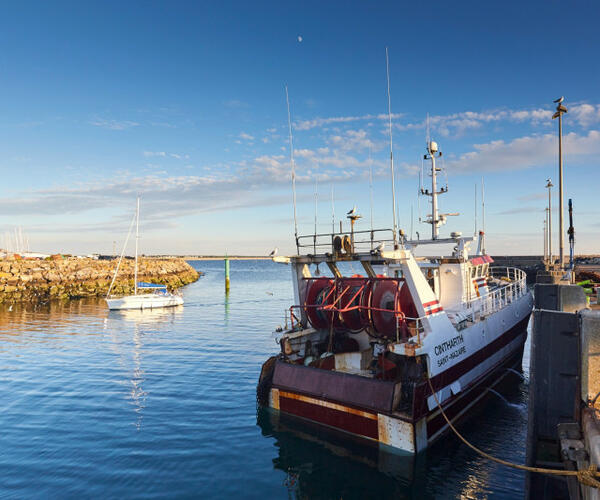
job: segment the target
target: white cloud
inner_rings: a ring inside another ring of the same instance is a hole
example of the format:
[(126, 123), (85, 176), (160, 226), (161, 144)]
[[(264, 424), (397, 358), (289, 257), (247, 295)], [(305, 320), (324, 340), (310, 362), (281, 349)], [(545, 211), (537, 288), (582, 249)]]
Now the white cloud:
[[(381, 120), (388, 120), (388, 114), (365, 114), (367, 115), (333, 117), (325, 118), (320, 118), (320, 117), (309, 120), (303, 120), (294, 123), (294, 128), (299, 131), (308, 130), (319, 127), (322, 127), (326, 125), (376, 119)], [(392, 113), (392, 119), (397, 119), (402, 117), (404, 115), (397, 113)]]
[(238, 137), (241, 139), (248, 141), (253, 141), (255, 137), (245, 132), (241, 132)]
[(137, 122), (126, 120), (119, 121), (117, 120), (110, 120), (98, 118), (88, 122), (92, 125), (103, 128), (111, 130), (125, 130), (134, 127), (141, 125)]
[(380, 148), (368, 137), (366, 130), (348, 130), (339, 135), (334, 135), (328, 138), (328, 142), (334, 147), (344, 151), (352, 151), (359, 152), (370, 149), (375, 150)]
[[(600, 105), (582, 104), (578, 104), (580, 105), (575, 105), (569, 108), (569, 112), (581, 126), (586, 127), (598, 122), (600, 122)], [(565, 117), (566, 120), (569, 117)]]
[[(483, 144), (474, 145), (475, 150), (461, 155), (458, 159), (447, 162), (448, 167), (459, 173), (491, 171), (498, 171), (517, 170), (547, 165), (555, 161), (557, 146), (557, 138), (555, 134), (545, 134), (541, 135), (520, 137), (509, 142), (498, 140)], [(600, 132), (596, 130), (590, 130), (587, 135), (582, 135), (572, 132), (564, 136), (563, 141), (565, 154), (571, 159), (587, 155), (600, 154)]]
[(144, 157), (161, 157), (165, 158), (168, 157), (180, 160), (186, 159), (190, 158), (188, 154), (169, 153), (164, 151), (143, 151), (143, 153), (142, 153)]

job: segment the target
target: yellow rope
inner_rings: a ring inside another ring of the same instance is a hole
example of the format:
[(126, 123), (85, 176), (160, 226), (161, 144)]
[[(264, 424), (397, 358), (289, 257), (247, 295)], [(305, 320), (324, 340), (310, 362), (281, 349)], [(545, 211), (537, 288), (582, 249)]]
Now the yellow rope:
[(596, 478), (600, 478), (600, 473), (595, 465), (591, 464), (588, 469), (575, 471), (567, 470), (557, 470), (544, 468), (532, 467), (513, 463), (493, 456), (476, 447), (464, 438), (458, 431), (450, 421), (446, 415), (433, 388), (430, 377), (427, 377), (428, 383), (439, 409), (446, 422), (450, 428), (462, 442), (474, 451), (484, 457), (497, 463), (513, 468), (530, 472), (540, 473), (549, 475), (566, 476), (576, 476), (579, 482), (585, 485), (597, 488), (600, 488), (600, 481)]

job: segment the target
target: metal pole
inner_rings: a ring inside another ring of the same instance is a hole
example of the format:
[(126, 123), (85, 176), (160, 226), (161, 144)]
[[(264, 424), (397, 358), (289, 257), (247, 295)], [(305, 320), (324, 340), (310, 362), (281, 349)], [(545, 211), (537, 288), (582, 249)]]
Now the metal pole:
[[(285, 84), (285, 90), (287, 107), (288, 121), (289, 134), (290, 154), (290, 159), (292, 183), (293, 199), (293, 206), (294, 226), (296, 245), (298, 244), (298, 229), (296, 207), (296, 179), (295, 168), (294, 155), (293, 140), (291, 118), (289, 99), (288, 88)], [(299, 251), (298, 245), (297, 249), (298, 253)]]
[(140, 200), (139, 195), (137, 199), (136, 214), (136, 232), (135, 255), (135, 259), (134, 282), (134, 295), (137, 295), (138, 287), (138, 264), (139, 230), (139, 222)]
[(564, 97), (561, 97), (554, 101), (557, 105), (556, 111), (552, 117), (552, 119), (558, 118), (559, 152), (559, 269), (564, 269), (564, 218), (563, 195), (564, 191), (563, 178), (563, 166), (562, 143), (562, 114), (567, 112), (567, 108), (563, 105)]
[(559, 255), (560, 253), (559, 267), (562, 271), (564, 267), (564, 229), (563, 196), (563, 173), (562, 150), (562, 113), (559, 113), (559, 184)]
[(437, 239), (438, 233), (438, 228), (437, 224), (438, 220), (437, 194), (437, 182), (436, 175), (435, 158), (434, 153), (431, 153), (432, 175), (432, 239)]
[(226, 294), (228, 294), (230, 289), (230, 265), (229, 258), (226, 256), (224, 260), (225, 266), (225, 288)]
[(552, 243), (552, 216), (551, 193), (551, 189), (553, 185), (550, 178), (549, 180), (548, 178), (546, 187), (548, 188), (548, 209), (547, 207), (548, 214), (548, 261), (550, 267), (554, 264), (553, 260)]
[(386, 46), (386, 59), (387, 81), (388, 107), (389, 130), (390, 140), (390, 157), (391, 179), (393, 209), (393, 228), (394, 236), (393, 234), (394, 247), (396, 250), (397, 244), (397, 227), (396, 210), (395, 189), (395, 185), (393, 155), (392, 123), (391, 108), (390, 82), (389, 71), (389, 64), (388, 49)]
[(545, 218), (543, 224), (543, 239), (544, 237), (543, 244), (543, 258), (545, 263), (547, 263), (547, 209), (545, 209)]

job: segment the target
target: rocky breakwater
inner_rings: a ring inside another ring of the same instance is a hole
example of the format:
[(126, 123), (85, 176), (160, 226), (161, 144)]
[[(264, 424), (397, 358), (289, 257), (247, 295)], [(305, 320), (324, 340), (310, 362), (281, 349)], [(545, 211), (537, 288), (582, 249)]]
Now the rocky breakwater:
[[(112, 280), (118, 260), (103, 260), (72, 258), (61, 258), (53, 260), (0, 260), (0, 302), (36, 302), (54, 299), (65, 299), (98, 296), (105, 296)], [(138, 280), (164, 284), (171, 290), (196, 281), (200, 274), (182, 259), (173, 258), (163, 259), (141, 258), (138, 265)], [(111, 294), (117, 295), (134, 293), (134, 262), (130, 259), (123, 259)]]

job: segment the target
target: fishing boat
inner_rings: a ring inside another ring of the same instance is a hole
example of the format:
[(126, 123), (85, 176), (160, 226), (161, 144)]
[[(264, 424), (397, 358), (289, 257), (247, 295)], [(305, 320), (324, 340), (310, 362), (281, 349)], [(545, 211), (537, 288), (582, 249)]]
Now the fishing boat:
[[(394, 224), (392, 229), (353, 230), (359, 217), (354, 208), (348, 215), (350, 230), (324, 234), (296, 235), (297, 256), (272, 258), (276, 261), (291, 265), (295, 303), (287, 311), (290, 323), (276, 337), (281, 350), (263, 364), (257, 388), (257, 404), (272, 411), (301, 418), (397, 449), (412, 453), (420, 452), (442, 437), (449, 428), (445, 416), (452, 422), (469, 415), (493, 388), (520, 366), (533, 302), (524, 271), (508, 267), (494, 267), (493, 260), (485, 251), (485, 234), (482, 230), (469, 237), (457, 232), (441, 238), (438, 231), (449, 215), (438, 212), (438, 196), (448, 192), (448, 186), (438, 187), (436, 159), (442, 156), (435, 141), (427, 139), (425, 160), (431, 161), (431, 187), (420, 191), (431, 201), (431, 213), (425, 222), (431, 224), (431, 239), (408, 239)], [(434, 244), (451, 247), (445, 255), (424, 257), (416, 255), (416, 249), (430, 249)], [(326, 265), (331, 276), (320, 276), (318, 265)]]
[(127, 237), (111, 283), (105, 300), (110, 310), (152, 309), (177, 306), (184, 303), (183, 297), (179, 294), (169, 292), (166, 285), (143, 282), (138, 282), (138, 260), (140, 199), (138, 196), (137, 200), (135, 217), (131, 224), (135, 223), (136, 229), (135, 255), (134, 272), (134, 294), (125, 296), (112, 296), (111, 293), (119, 270), (130, 235), (131, 229)]

